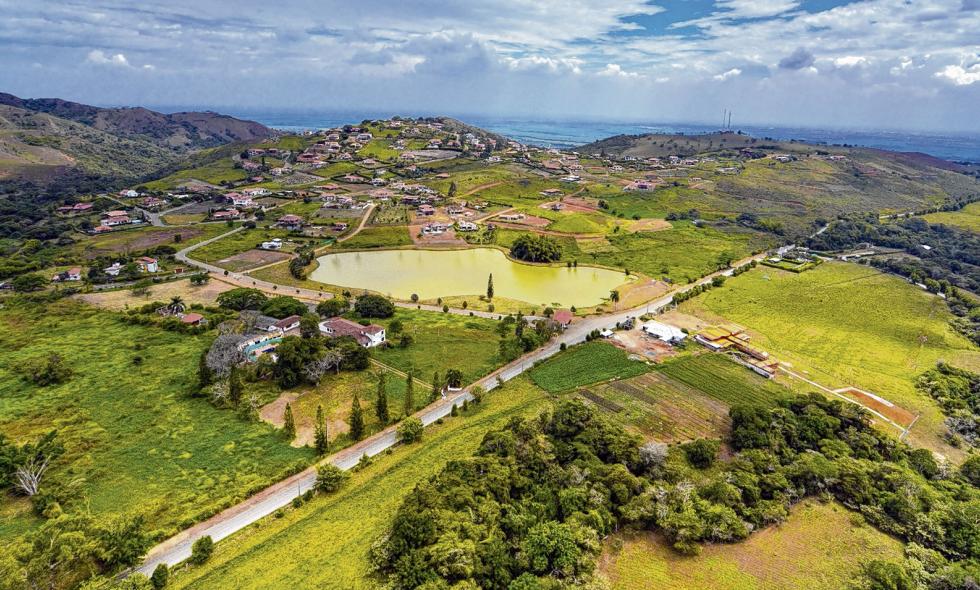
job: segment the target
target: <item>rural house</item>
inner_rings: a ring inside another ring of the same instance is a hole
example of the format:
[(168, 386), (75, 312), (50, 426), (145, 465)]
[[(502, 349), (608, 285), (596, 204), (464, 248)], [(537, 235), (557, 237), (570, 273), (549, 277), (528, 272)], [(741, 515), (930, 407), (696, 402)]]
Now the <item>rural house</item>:
[(324, 321), (319, 324), (321, 332), (330, 337), (334, 337), (348, 336), (352, 337), (362, 346), (366, 348), (371, 348), (384, 344), (386, 341), (385, 329), (381, 326), (374, 324), (370, 324), (365, 326), (338, 316)]

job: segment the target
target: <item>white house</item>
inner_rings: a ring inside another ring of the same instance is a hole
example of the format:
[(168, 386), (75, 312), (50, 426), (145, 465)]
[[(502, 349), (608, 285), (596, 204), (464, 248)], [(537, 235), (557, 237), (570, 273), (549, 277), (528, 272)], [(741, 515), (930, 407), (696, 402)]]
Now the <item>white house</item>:
[(687, 335), (680, 329), (676, 327), (651, 320), (644, 323), (641, 327), (643, 332), (656, 338), (666, 343), (673, 344), (681, 343), (685, 340)]
[(374, 324), (370, 324), (365, 326), (338, 316), (324, 321), (319, 324), (320, 331), (330, 337), (335, 337), (348, 336), (352, 337), (362, 346), (366, 348), (370, 348), (382, 345), (386, 342), (386, 338), (385, 329), (381, 326)]

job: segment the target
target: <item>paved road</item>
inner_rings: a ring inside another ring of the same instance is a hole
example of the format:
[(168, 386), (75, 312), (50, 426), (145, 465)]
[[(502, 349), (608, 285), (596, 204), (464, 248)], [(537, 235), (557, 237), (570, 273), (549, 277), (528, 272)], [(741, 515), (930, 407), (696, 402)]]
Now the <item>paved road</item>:
[[(173, 566), (187, 559), (191, 553), (191, 546), (195, 540), (204, 536), (211, 536), (214, 542), (224, 538), (289, 504), (293, 498), (312, 488), (315, 482), (316, 468), (312, 467), (269, 487), (239, 504), (224, 511), (188, 529), (152, 548), (137, 571), (149, 575), (158, 564), (163, 563)], [(614, 326), (618, 322), (647, 313), (655, 313), (671, 305), (673, 294), (686, 291), (697, 285), (708, 282), (716, 275), (730, 276), (733, 270), (729, 269), (705, 277), (695, 283), (678, 288), (656, 300), (633, 308), (615, 311), (605, 315), (575, 319), (567, 330), (546, 345), (527, 354), (474, 383), (463, 391), (451, 395), (428, 406), (415, 414), (426, 426), (448, 415), (454, 405), (473, 399), (469, 390), (478, 385), (487, 391), (494, 390), (500, 381), (505, 382), (517, 377), (540, 361), (559, 353), (562, 343), (569, 346), (583, 342), (591, 331)], [(396, 424), (323, 460), (346, 470), (353, 467), (363, 455), (375, 456), (396, 444)], [(764, 253), (739, 261), (737, 265), (764, 258)], [(192, 247), (180, 252), (186, 254)], [(468, 315), (469, 311), (457, 310)]]

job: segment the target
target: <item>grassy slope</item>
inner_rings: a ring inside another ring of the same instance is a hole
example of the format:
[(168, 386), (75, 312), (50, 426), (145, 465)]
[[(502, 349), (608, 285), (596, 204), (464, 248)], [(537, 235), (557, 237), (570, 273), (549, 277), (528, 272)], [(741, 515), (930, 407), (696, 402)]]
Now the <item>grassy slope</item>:
[(581, 386), (612, 379), (622, 379), (636, 376), (650, 370), (649, 366), (641, 362), (629, 360), (627, 354), (620, 349), (606, 343), (593, 341), (573, 348), (541, 364), (530, 371), (530, 378), (540, 387), (552, 392), (566, 391)]
[(224, 259), (257, 247), (263, 242), (276, 238), (286, 239), (290, 234), (289, 230), (270, 228), (256, 228), (238, 232), (197, 249), (189, 254), (191, 258), (205, 262), (215, 264)]
[[(378, 350), (371, 353), (380, 361), (402, 371), (415, 370), (415, 377), (430, 383), (433, 371), (439, 371), (444, 378), (446, 370), (454, 368), (463, 371), (465, 383), (469, 383), (489, 373), (501, 364), (498, 358), (498, 336), (495, 330), (498, 321), (487, 319), (432, 312), (418, 311), (398, 308), (395, 317), (404, 324), (403, 333), (411, 335), (415, 342), (405, 349), (397, 347), (397, 337), (389, 336), (394, 347), (383, 350)], [(386, 327), (392, 320), (380, 320)]]
[(205, 566), (178, 573), (172, 580), (172, 588), (232, 588), (239, 590), (278, 587), (312, 587), (350, 590), (377, 587), (377, 582), (369, 578), (368, 552), (371, 545), (384, 531), (404, 497), (417, 483), (438, 472), (449, 460), (470, 455), (488, 430), (501, 427), (511, 416), (532, 414), (543, 407), (548, 395), (523, 379), (508, 384), (503, 390), (488, 395), (484, 404), (463, 417), (426, 430), (422, 444), (396, 448), (391, 455), (378, 457), (370, 468), (357, 473), (340, 492), (332, 496), (320, 497), (298, 510), (291, 510), (281, 519), (266, 519), (218, 545), (214, 556)]
[[(232, 412), (216, 410), (206, 400), (186, 397), (195, 382), (199, 354), (208, 344), (208, 338), (183, 335), (152, 328), (122, 324), (111, 312), (101, 312), (73, 301), (62, 301), (43, 310), (18, 308), (0, 313), (0, 339), (5, 353), (0, 362), (0, 430), (16, 440), (27, 440), (56, 427), (67, 452), (50, 473), (51, 481), (62, 482), (81, 476), (93, 513), (100, 514), (140, 511), (147, 515), (149, 528), (173, 533), (178, 525), (210, 513), (254, 489), (278, 479), (291, 464), (310, 458), (310, 453), (290, 448), (266, 425), (243, 422)], [(40, 388), (25, 383), (16, 372), (24, 362), (52, 353), (61, 354), (75, 373), (66, 384)], [(23, 527), (22, 517), (0, 520), (0, 534)], [(138, 355), (145, 361), (137, 368), (131, 359)]]
[(976, 362), (977, 349), (948, 325), (950, 315), (943, 301), (914, 288), (898, 278), (880, 273), (868, 267), (841, 263), (827, 263), (812, 271), (796, 274), (768, 269), (759, 269), (728, 280), (724, 288), (713, 290), (682, 305), (681, 310), (710, 319), (723, 317), (749, 328), (759, 346), (825, 385), (834, 388), (852, 385), (877, 393), (922, 416), (912, 432), (912, 437), (918, 444), (946, 452), (951, 450), (939, 440), (943, 430), (942, 415), (933, 401), (915, 391), (913, 384), (914, 377), (942, 359), (953, 362)]
[(931, 213), (922, 217), (931, 224), (932, 223), (948, 225), (976, 232), (980, 232), (980, 202), (976, 202), (968, 205), (959, 211)]
[[(100, 235), (82, 237), (74, 244), (68, 247), (68, 252), (90, 258), (100, 255), (110, 255), (142, 250), (159, 245), (170, 245), (179, 249), (224, 233), (232, 229), (221, 223), (212, 223), (176, 228), (143, 226), (139, 228), (116, 231)], [(182, 237), (181, 243), (174, 243), (173, 236), (179, 233)]]
[(348, 240), (336, 244), (335, 249), (388, 248), (411, 245), (412, 241), (406, 226), (378, 226), (376, 227), (366, 227)]
[(608, 543), (602, 562), (602, 569), (613, 590), (660, 588), (666, 590), (699, 590), (706, 587), (715, 590), (834, 590), (845, 587), (858, 571), (860, 563), (872, 559), (900, 560), (903, 544), (868, 525), (860, 523), (861, 519), (837, 504), (824, 504), (808, 501), (795, 508), (785, 523), (755, 533), (744, 542), (706, 546), (702, 554), (695, 557), (682, 557), (650, 533), (624, 536), (622, 550), (614, 551)]

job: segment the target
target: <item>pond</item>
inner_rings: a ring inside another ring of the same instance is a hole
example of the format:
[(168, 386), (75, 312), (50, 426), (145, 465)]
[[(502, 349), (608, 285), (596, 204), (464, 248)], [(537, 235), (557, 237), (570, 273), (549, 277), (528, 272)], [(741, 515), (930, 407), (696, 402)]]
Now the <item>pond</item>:
[(323, 256), (318, 259), (319, 265), (309, 276), (312, 280), (353, 289), (362, 288), (405, 300), (416, 294), (423, 300), (454, 296), (478, 296), (486, 293), (489, 274), (493, 275), (495, 295), (538, 305), (589, 307), (599, 304), (611, 291), (629, 280), (623, 273), (600, 268), (526, 265), (512, 261), (501, 251), (489, 247), (459, 250), (390, 250), (338, 253)]

